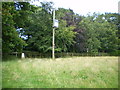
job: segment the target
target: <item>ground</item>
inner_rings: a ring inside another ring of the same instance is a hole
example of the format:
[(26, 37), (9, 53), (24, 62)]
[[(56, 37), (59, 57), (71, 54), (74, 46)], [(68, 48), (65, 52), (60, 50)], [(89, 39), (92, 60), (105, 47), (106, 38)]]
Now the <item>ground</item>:
[(2, 78), (3, 88), (117, 88), (118, 86), (118, 57), (110, 57), (106, 56), (108, 57), (76, 57), (62, 58), (58, 58), (55, 60), (44, 58), (45, 59), (36, 58), (32, 58), (20, 59), (5, 61), (2, 62)]

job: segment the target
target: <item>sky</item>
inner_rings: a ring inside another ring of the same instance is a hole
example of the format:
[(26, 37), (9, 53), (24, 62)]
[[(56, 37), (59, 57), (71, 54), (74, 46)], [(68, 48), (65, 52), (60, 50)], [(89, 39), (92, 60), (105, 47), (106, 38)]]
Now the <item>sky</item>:
[[(120, 0), (39, 0), (42, 1), (50, 1), (54, 2), (54, 6), (57, 8), (60, 7), (68, 9), (70, 8), (71, 9), (76, 13), (82, 15), (87, 15), (88, 13), (92, 13), (91, 14), (95, 12), (98, 13), (106, 13), (104, 12), (118, 13), (118, 3)], [(38, 4), (38, 2), (34, 3), (37, 4)]]

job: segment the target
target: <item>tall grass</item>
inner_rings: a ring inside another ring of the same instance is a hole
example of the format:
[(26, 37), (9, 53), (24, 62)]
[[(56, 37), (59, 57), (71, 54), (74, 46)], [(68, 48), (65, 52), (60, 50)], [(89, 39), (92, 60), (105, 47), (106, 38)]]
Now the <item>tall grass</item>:
[(3, 88), (117, 88), (118, 86), (118, 58), (116, 57), (74, 57), (70, 58), (59, 58), (54, 61), (50, 59), (40, 59), (36, 58), (36, 59), (29, 58), (25, 59), (21, 59), (9, 61), (2, 62), (2, 73), (3, 79), (2, 77)]

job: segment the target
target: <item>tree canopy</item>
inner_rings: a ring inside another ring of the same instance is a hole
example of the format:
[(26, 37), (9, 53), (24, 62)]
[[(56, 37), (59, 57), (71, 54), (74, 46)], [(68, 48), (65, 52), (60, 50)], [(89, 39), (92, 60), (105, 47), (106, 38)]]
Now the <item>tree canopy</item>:
[[(120, 15), (117, 13), (107, 13), (103, 14), (93, 13), (93, 15), (83, 16), (78, 15), (80, 14), (73, 13), (75, 12), (71, 9), (58, 8), (58, 10), (56, 10), (56, 17), (59, 21), (59, 28), (55, 30), (55, 51), (58, 52), (77, 52), (75, 53), (89, 52), (93, 53), (104, 52), (108, 53), (109, 52), (113, 52), (119, 49), (120, 49), (119, 45), (118, 44), (120, 41), (120, 21), (119, 23)], [(21, 52), (22, 50), (35, 51), (42, 53), (51, 53), (52, 49), (52, 32), (53, 26), (52, 28), (53, 23), (52, 19), (53, 13), (52, 14), (53, 3), (51, 2), (41, 2), (41, 6), (36, 6), (32, 5), (28, 2), (3, 2), (2, 5), (2, 47), (4, 53), (12, 52), (16, 51), (17, 52)]]

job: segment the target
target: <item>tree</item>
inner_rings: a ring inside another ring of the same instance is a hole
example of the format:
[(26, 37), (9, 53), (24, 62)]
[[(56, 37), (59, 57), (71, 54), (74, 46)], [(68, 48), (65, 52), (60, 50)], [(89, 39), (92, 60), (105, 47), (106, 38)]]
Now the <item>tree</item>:
[[(51, 9), (52, 5), (52, 3), (50, 2), (45, 3), (47, 2), (43, 3), (42, 1), (42, 6), (37, 9), (36, 13), (33, 13), (29, 15), (29, 20), (28, 27), (21, 29), (22, 33), (21, 31), (22, 36), (26, 36), (25, 41), (26, 41), (28, 45), (25, 49), (28, 50), (32, 50), (37, 51), (42, 53), (51, 52), (52, 48), (52, 28), (53, 30), (52, 25), (53, 25)], [(61, 19), (57, 17), (55, 18), (59, 19), (59, 27), (56, 31), (55, 29), (55, 51), (59, 52), (66, 51), (67, 51), (69, 46), (72, 44), (73, 44), (74, 40), (73, 39), (75, 35), (75, 32), (73, 32), (74, 27), (73, 26), (67, 27), (67, 22), (65, 20), (61, 20)], [(60, 11), (55, 11), (58, 12)]]
[[(104, 51), (107, 52), (114, 52), (118, 49), (119, 45), (118, 47), (119, 38), (118, 40), (119, 35), (118, 37), (118, 30), (119, 32), (118, 27), (118, 15), (116, 14), (107, 14), (103, 15), (99, 15), (98, 17), (99, 21), (102, 20), (103, 20), (103, 23), (101, 27), (104, 27), (104, 31), (98, 32), (102, 34), (100, 36), (101, 38), (100, 39), (102, 43), (100, 44), (102, 44), (102, 48), (104, 48)], [(107, 38), (102, 38), (102, 37), (106, 37)]]
[(3, 53), (6, 53), (14, 51), (21, 51), (23, 47), (25, 44), (25, 42), (19, 37), (15, 27), (15, 23), (16, 24), (14, 20), (14, 17), (18, 15), (18, 13), (15, 8), (14, 6), (14, 2), (3, 2), (2, 5), (2, 44), (3, 48), (2, 46)]
[[(106, 20), (110, 23), (111, 23), (111, 26), (115, 27), (116, 27), (117, 31), (118, 43), (118, 48), (120, 51), (120, 14), (118, 13), (105, 13), (104, 17), (105, 17)], [(113, 25), (114, 25), (115, 26), (113, 26)]]
[(75, 43), (74, 40), (76, 32), (73, 32), (73, 31), (75, 27), (73, 26), (66, 27), (67, 23), (66, 25), (66, 21), (62, 20), (60, 20), (60, 22), (59, 29), (56, 30), (56, 34), (54, 35), (56, 35), (55, 39), (56, 37), (55, 43), (56, 41), (56, 51), (62, 52), (66, 52), (69, 51), (70, 46), (74, 43)]
[(52, 24), (51, 15), (47, 13), (44, 9), (40, 8), (39, 8), (37, 12), (30, 15), (29, 16), (29, 23), (28, 27), (23, 29), (24, 32), (23, 35), (28, 37), (26, 39), (28, 46), (27, 45), (26, 49), (31, 50), (42, 52), (45, 52), (49, 50), (47, 49), (51, 47), (52, 37), (51, 38), (52, 34)]
[(31, 13), (35, 12), (35, 9), (37, 8), (33, 7), (34, 6), (29, 4), (31, 3), (25, 2), (3, 2), (2, 7), (2, 30), (3, 28), (2, 34), (3, 34), (2, 36), (3, 40), (2, 38), (3, 48), (3, 52), (8, 53), (6, 52), (18, 51), (22, 51), (23, 48), (26, 44), (23, 39), (18, 36), (20, 36), (19, 33), (20, 28), (24, 28), (27, 27), (28, 19), (28, 15)]
[(76, 32), (74, 32), (75, 26), (74, 18), (74, 14), (73, 10), (69, 9), (59, 8), (56, 12), (56, 17), (59, 21), (59, 28), (60, 29), (56, 30), (56, 45), (57, 49), (56, 50), (64, 52), (70, 52), (71, 50), (71, 46), (75, 43), (74, 39), (76, 34)]
[(64, 24), (62, 24), (64, 26), (62, 27), (71, 28), (71, 31), (72, 37), (68, 37), (73, 39), (71, 40), (73, 41), (71, 45), (70, 43), (69, 46), (67, 48), (67, 52), (71, 52), (79, 50), (80, 49), (76, 48), (77, 43), (81, 41), (78, 40), (78, 37), (80, 33), (79, 31), (81, 30), (78, 28), (78, 23), (81, 21), (82, 17), (77, 14), (74, 13), (73, 10), (69, 9), (59, 8), (56, 12), (57, 15), (56, 16), (57, 19), (59, 19), (60, 23), (62, 23), (64, 22)]
[(112, 24), (107, 20), (104, 18), (104, 15), (94, 14), (92, 15), (94, 16), (89, 16), (83, 19), (79, 24), (85, 31), (86, 33), (86, 48), (88, 48), (89, 52), (99, 52), (97, 51), (104, 52), (111, 52), (115, 50), (117, 50), (118, 47), (117, 42), (118, 38), (116, 34), (117, 30), (114, 24)]
[(92, 18), (93, 17), (89, 17), (85, 18), (81, 21), (79, 25), (85, 30), (85, 37), (86, 41), (85, 39), (85, 44), (86, 52), (88, 50), (90, 52), (97, 52), (97, 51), (100, 46), (100, 42), (97, 37), (96, 28), (92, 21), (91, 22)]

